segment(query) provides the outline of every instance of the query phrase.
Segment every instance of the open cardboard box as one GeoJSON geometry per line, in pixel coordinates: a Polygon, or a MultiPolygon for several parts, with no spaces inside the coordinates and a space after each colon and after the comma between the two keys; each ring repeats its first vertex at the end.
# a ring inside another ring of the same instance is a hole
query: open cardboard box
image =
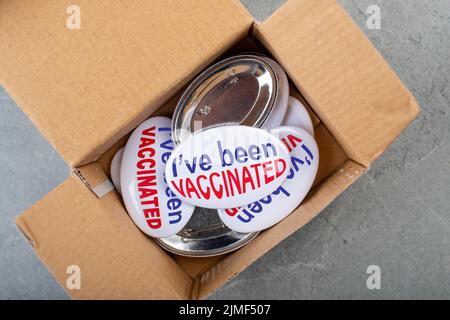
{"type": "Polygon", "coordinates": [[[79,265],[82,273],[81,290],[66,290],[72,298],[205,298],[284,239],[310,221],[366,171],[419,112],[419,107],[410,93],[336,1],[332,0],[290,0],[265,22],[257,24],[237,0],[132,1],[128,2],[78,0],[83,24],[79,31],[65,28],[66,8],[72,3],[61,1],[0,1],[0,81],[15,100],[73,169],[70,177],[18,218],[16,222],[39,256],[60,284],[66,289],[67,266],[79,265]],[[261,234],[248,245],[231,254],[209,258],[189,258],[172,255],[158,247],[153,240],[139,231],[128,216],[121,199],[108,180],[108,167],[114,152],[125,143],[128,134],[140,123],[154,113],[170,115],[180,92],[197,73],[220,57],[249,50],[263,51],[273,56],[285,69],[289,76],[294,94],[305,99],[311,109],[321,156],[319,173],[314,186],[307,198],[288,218],[261,234]]]}

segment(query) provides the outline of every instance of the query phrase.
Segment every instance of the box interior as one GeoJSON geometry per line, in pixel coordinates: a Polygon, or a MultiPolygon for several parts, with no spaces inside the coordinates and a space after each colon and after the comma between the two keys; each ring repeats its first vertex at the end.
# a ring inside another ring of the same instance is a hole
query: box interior
{"type": "MultiPolygon", "coordinates": [[[[315,130],[315,137],[319,147],[321,159],[317,176],[313,186],[314,190],[320,189],[321,183],[331,175],[341,168],[349,158],[336,140],[309,105],[299,90],[290,82],[290,95],[294,96],[302,101],[309,111],[315,130]]],[[[216,265],[220,262],[228,257],[233,257],[235,252],[214,257],[185,257],[166,252],[192,279],[196,280],[201,279],[207,271],[213,270],[216,265]]],[[[247,38],[242,40],[231,48],[223,55],[216,59],[219,60],[232,55],[251,52],[256,52],[271,56],[270,52],[255,38],[251,29],[247,38]]],[[[106,177],[110,177],[109,169],[112,158],[117,150],[126,144],[129,134],[122,137],[95,162],[97,168],[100,167],[106,177]]],[[[171,117],[174,109],[180,96],[184,90],[183,88],[157,110],[152,116],[161,115],[171,117]]],[[[85,173],[84,177],[89,185],[94,183],[90,183],[89,179],[97,179],[98,171],[94,174],[85,173]]],[[[147,240],[157,245],[150,237],[147,240]]],[[[136,227],[135,232],[140,232],[136,227]]],[[[258,242],[258,238],[253,241],[258,242]]],[[[195,76],[196,75],[192,75],[192,80],[195,76]]],[[[92,166],[92,163],[86,166],[92,166]]],[[[105,143],[112,143],[108,141],[105,143]]]]}

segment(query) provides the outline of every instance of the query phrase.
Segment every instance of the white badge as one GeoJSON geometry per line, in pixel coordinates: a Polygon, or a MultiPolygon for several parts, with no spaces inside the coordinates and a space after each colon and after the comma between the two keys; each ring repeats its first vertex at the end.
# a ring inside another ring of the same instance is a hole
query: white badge
{"type": "Polygon", "coordinates": [[[307,194],[313,183],[318,169],[319,159],[319,154],[317,144],[310,134],[301,128],[285,126],[272,130],[272,134],[280,138],[290,151],[290,156],[288,175],[283,184],[270,194],[267,194],[256,201],[240,208],[218,210],[219,216],[226,226],[235,231],[244,233],[260,231],[270,227],[277,223],[286,217],[300,204],[307,194]]]}
{"type": "Polygon", "coordinates": [[[310,116],[307,110],[303,104],[297,99],[291,96],[290,96],[288,100],[288,108],[282,123],[282,126],[290,126],[297,127],[301,128],[305,130],[314,138],[314,130],[312,121],[310,116]]]}
{"type": "Polygon", "coordinates": [[[110,173],[111,179],[118,193],[121,194],[120,179],[120,172],[122,159],[123,155],[124,147],[123,147],[117,151],[113,157],[110,167],[110,173]]]}
{"type": "Polygon", "coordinates": [[[166,182],[164,176],[166,164],[173,150],[174,146],[171,135],[171,119],[164,117],[154,117],[145,121],[134,130],[125,147],[122,160],[120,180],[123,199],[128,212],[135,224],[145,233],[153,237],[167,237],[177,233],[187,224],[194,210],[193,206],[185,203],[171,191],[166,182]]]}
{"type": "Polygon", "coordinates": [[[176,148],[168,161],[166,172],[167,181],[172,191],[181,197],[184,201],[196,206],[208,208],[226,208],[244,205],[252,202],[276,190],[284,181],[289,170],[289,153],[285,145],[277,138],[264,130],[245,126],[230,125],[217,127],[194,133],[176,148]]]}

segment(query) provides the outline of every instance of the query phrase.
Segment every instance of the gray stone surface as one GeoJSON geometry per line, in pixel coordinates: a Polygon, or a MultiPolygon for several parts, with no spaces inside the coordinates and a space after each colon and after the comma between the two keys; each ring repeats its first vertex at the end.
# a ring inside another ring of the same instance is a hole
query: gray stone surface
{"type": "MultiPolygon", "coordinates": [[[[341,0],[342,4],[416,97],[423,109],[419,118],[373,166],[371,170],[309,224],[283,242],[218,291],[211,297],[216,299],[303,298],[307,299],[330,298],[346,299],[431,298],[450,298],[450,145],[448,141],[450,134],[450,2],[446,0],[404,0],[341,0]],[[373,4],[379,5],[382,13],[382,30],[367,30],[366,25],[366,8],[373,4]],[[381,290],[368,290],[366,286],[368,265],[378,265],[381,269],[381,290]]],[[[66,295],[39,261],[12,222],[14,217],[30,206],[67,177],[70,170],[66,165],[18,108],[5,91],[0,88],[0,218],[0,299],[52,298],[65,299],[66,295]]],[[[263,20],[285,1],[279,0],[241,0],[244,4],[259,20],[263,20]]]]}

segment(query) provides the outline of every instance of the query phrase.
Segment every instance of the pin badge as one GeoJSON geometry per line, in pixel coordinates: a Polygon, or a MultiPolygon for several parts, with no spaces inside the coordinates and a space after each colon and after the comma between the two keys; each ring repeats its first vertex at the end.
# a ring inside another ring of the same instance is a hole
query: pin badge
{"type": "MultiPolygon", "coordinates": [[[[173,118],[173,137],[176,144],[182,143],[193,133],[208,128],[229,125],[243,125],[257,127],[279,126],[286,112],[289,87],[286,74],[279,64],[262,56],[251,54],[244,54],[223,60],[210,67],[200,74],[187,88],[177,105],[173,118]]],[[[181,255],[192,256],[209,256],[228,253],[246,244],[256,237],[257,233],[238,233],[227,228],[220,220],[215,209],[209,209],[197,207],[188,225],[179,234],[166,238],[155,239],[157,243],[167,250],[181,255]]]]}
{"type": "Polygon", "coordinates": [[[212,128],[195,133],[175,149],[168,161],[166,168],[166,176],[169,186],[183,201],[192,205],[208,208],[226,208],[244,205],[253,202],[274,191],[282,184],[288,174],[290,157],[287,147],[277,138],[264,130],[245,126],[232,125],[212,128]]]}
{"type": "Polygon", "coordinates": [[[110,167],[110,173],[111,179],[118,193],[121,194],[120,179],[121,164],[123,155],[124,147],[123,147],[117,151],[113,157],[110,167]]]}
{"type": "Polygon", "coordinates": [[[276,129],[272,130],[272,134],[277,137],[283,142],[290,152],[290,156],[288,174],[283,184],[270,193],[268,193],[254,202],[239,208],[223,209],[218,210],[219,216],[225,225],[236,232],[254,232],[263,230],[269,228],[288,216],[303,200],[312,186],[318,169],[319,159],[319,154],[317,145],[313,137],[307,132],[301,128],[284,126],[276,129]]]}
{"type": "Polygon", "coordinates": [[[167,185],[164,174],[166,164],[172,153],[174,146],[171,135],[171,119],[164,117],[154,117],[145,121],[133,131],[124,149],[121,168],[120,181],[123,199],[127,210],[134,223],[145,233],[153,237],[166,237],[177,233],[185,226],[194,211],[194,207],[183,202],[167,185]]]}

